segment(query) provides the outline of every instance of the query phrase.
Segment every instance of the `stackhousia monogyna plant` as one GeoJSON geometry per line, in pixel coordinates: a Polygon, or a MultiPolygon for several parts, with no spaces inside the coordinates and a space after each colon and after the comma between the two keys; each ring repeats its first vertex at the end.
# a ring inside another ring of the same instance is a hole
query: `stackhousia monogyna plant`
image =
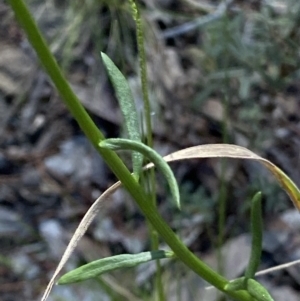
{"type": "MultiPolygon", "coordinates": [[[[286,174],[269,161],[242,147],[227,144],[205,145],[196,146],[178,151],[163,158],[152,148],[142,143],[140,137],[136,111],[130,91],[125,78],[113,63],[106,55],[102,54],[103,60],[118,97],[128,132],[129,139],[106,139],[102,133],[96,126],[81,104],[63,75],[23,0],[8,0],[19,22],[26,33],[42,64],[71,113],[85,134],[120,181],[115,184],[98,198],[85,215],[68,246],[41,300],[46,300],[57,277],[62,268],[98,211],[101,203],[122,184],[131,195],[152,226],[170,247],[172,251],[157,250],[135,254],[124,254],[98,260],[87,264],[64,275],[57,281],[60,285],[84,280],[117,269],[134,266],[152,260],[167,258],[181,261],[197,274],[218,289],[236,300],[247,301],[269,301],[273,300],[265,288],[254,279],[255,274],[260,260],[262,235],[262,223],[260,201],[260,193],[255,195],[252,202],[251,222],[252,226],[252,250],[249,264],[244,277],[230,281],[212,269],[190,251],[181,241],[162,218],[148,195],[140,184],[140,175],[143,171],[142,166],[142,156],[147,157],[152,163],[146,165],[144,169],[156,167],[162,172],[168,181],[174,200],[179,208],[180,205],[179,190],[173,174],[167,162],[186,159],[213,157],[223,157],[256,160],[269,169],[283,188],[288,194],[296,207],[300,209],[300,191],[286,174]],[[126,167],[114,150],[126,149],[133,151],[133,175],[126,167]]],[[[140,26],[140,21],[136,3],[132,0],[131,3],[135,9],[135,18],[138,26],[140,26]]],[[[143,82],[145,86],[145,73],[143,82]]]]}

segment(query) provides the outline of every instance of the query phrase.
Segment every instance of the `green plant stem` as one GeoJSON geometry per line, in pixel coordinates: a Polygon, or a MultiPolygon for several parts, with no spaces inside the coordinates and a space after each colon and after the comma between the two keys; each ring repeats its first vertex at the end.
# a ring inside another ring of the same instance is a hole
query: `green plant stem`
{"type": "Polygon", "coordinates": [[[256,272],[259,266],[261,258],[262,247],[263,229],[263,223],[261,203],[261,192],[257,192],[253,198],[251,204],[251,229],[252,239],[251,254],[248,266],[245,273],[245,277],[249,279],[250,278],[254,278],[256,272]]]}
{"type": "MultiPolygon", "coordinates": [[[[144,107],[144,115],[146,123],[146,143],[149,147],[153,148],[152,126],[151,119],[151,110],[148,89],[147,67],[146,60],[146,55],[144,43],[144,31],[142,27],[142,21],[139,8],[137,2],[134,0],[129,0],[132,8],[133,14],[136,24],[136,31],[138,51],[140,75],[144,107]]],[[[156,260],[156,276],[155,283],[157,295],[157,300],[162,301],[166,300],[164,293],[163,287],[162,274],[162,270],[160,260],[156,260]]],[[[154,169],[151,169],[149,175],[149,182],[152,202],[156,207],[157,203],[155,193],[156,189],[155,176],[154,169]]],[[[159,246],[159,237],[157,232],[151,224],[149,226],[152,250],[158,250],[159,246]]]]}
{"type": "Polygon", "coordinates": [[[104,139],[103,135],[93,122],[70,87],[60,70],[38,28],[23,0],[7,0],[12,8],[16,17],[25,31],[32,46],[35,50],[42,64],[52,80],[66,105],[79,125],[108,165],[136,201],[142,212],[180,260],[196,273],[212,285],[228,294],[236,300],[245,301],[252,301],[252,297],[246,292],[225,292],[224,287],[229,281],[217,273],[193,254],[179,239],[158,213],[152,202],[150,202],[142,188],[136,181],[120,159],[113,151],[102,149],[97,144],[104,139]]]}
{"type": "MultiPolygon", "coordinates": [[[[222,247],[224,243],[226,223],[226,215],[228,192],[228,185],[226,181],[225,174],[227,167],[227,159],[223,158],[221,160],[221,169],[220,190],[218,204],[218,241],[217,246],[218,268],[218,272],[223,274],[224,266],[222,252],[222,247]]],[[[224,65],[223,67],[225,70],[225,81],[224,79],[225,90],[223,96],[223,105],[222,128],[222,143],[228,143],[228,109],[229,87],[230,83],[228,73],[229,62],[228,43],[228,16],[226,12],[223,17],[223,33],[224,39],[222,40],[222,44],[225,50],[224,61],[223,60],[224,65]]]]}
{"type": "Polygon", "coordinates": [[[139,67],[141,75],[141,83],[142,91],[144,106],[144,115],[146,123],[147,137],[147,143],[146,143],[149,147],[153,147],[152,127],[151,120],[151,110],[148,89],[147,69],[146,64],[146,54],[144,44],[144,32],[142,26],[142,22],[138,5],[135,0],[129,0],[133,11],[133,17],[136,23],[136,28],[137,42],[139,57],[139,67]]]}

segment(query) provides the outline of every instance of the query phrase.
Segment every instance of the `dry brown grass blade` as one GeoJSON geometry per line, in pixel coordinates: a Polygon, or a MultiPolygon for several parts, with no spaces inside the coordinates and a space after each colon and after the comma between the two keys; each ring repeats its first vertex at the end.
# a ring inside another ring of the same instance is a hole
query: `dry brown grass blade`
{"type": "Polygon", "coordinates": [[[121,183],[117,182],[103,193],[93,204],[89,209],[81,221],[70,241],[57,267],[51,279],[48,284],[46,289],[42,297],[41,301],[45,301],[48,297],[58,275],[70,257],[77,245],[79,241],[83,236],[87,230],[87,229],[95,217],[98,213],[104,201],[108,199],[121,185],[121,183]]]}
{"type": "MultiPolygon", "coordinates": [[[[300,192],[298,188],[294,183],[284,172],[271,162],[268,160],[259,156],[251,151],[243,147],[235,145],[225,144],[210,144],[204,145],[196,146],[181,150],[173,153],[164,157],[167,162],[190,159],[211,158],[221,158],[225,157],[228,158],[247,159],[259,161],[261,163],[268,169],[269,169],[274,176],[287,193],[291,199],[296,208],[300,211],[300,192]]],[[[258,272],[254,275],[258,276],[274,272],[275,271],[287,268],[300,263],[300,259],[292,262],[284,264],[258,272]]],[[[152,164],[148,164],[147,168],[148,167],[152,167],[152,164]]]]}
{"type": "MultiPolygon", "coordinates": [[[[258,161],[264,165],[270,170],[280,184],[288,194],[298,210],[300,209],[300,193],[297,187],[288,176],[271,162],[259,156],[247,149],[241,146],[225,144],[210,144],[208,145],[203,145],[187,148],[173,153],[164,157],[164,159],[168,162],[191,159],[212,158],[220,158],[224,157],[228,158],[245,159],[249,159],[258,161]]],[[[80,223],[74,234],[57,267],[45,291],[41,301],[45,301],[48,297],[58,275],[65,264],[73,252],[79,241],[99,211],[104,201],[121,186],[121,182],[117,182],[102,194],[93,204],[89,209],[80,223]]],[[[154,165],[151,163],[144,167],[147,169],[152,168],[154,165]]]]}
{"type": "Polygon", "coordinates": [[[190,159],[210,158],[223,157],[229,158],[246,159],[255,160],[261,163],[268,169],[269,169],[279,183],[287,193],[292,201],[295,207],[300,211],[300,192],[298,188],[292,180],[280,169],[270,161],[261,157],[249,150],[243,147],[235,145],[227,144],[206,144],[192,147],[178,151],[164,157],[167,162],[190,159]]]}

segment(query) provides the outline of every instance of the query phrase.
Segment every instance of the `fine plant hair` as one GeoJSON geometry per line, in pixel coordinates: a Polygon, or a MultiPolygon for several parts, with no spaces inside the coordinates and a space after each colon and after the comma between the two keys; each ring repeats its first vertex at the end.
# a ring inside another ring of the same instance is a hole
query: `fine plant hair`
{"type": "MultiPolygon", "coordinates": [[[[24,30],[41,63],[48,74],[70,112],[94,147],[120,181],[107,190],[91,207],[86,214],[75,233],[41,300],[46,300],[57,277],[64,264],[71,254],[76,245],[99,210],[99,204],[104,201],[107,196],[112,193],[121,185],[126,189],[135,201],[151,226],[166,243],[170,247],[171,251],[155,249],[137,254],[122,254],[93,261],[69,272],[58,279],[58,284],[67,284],[92,278],[113,270],[135,266],[153,260],[157,261],[169,258],[183,262],[186,266],[213,286],[235,300],[246,301],[272,301],[273,299],[267,290],[254,278],[260,261],[262,241],[261,192],[256,193],[251,203],[251,223],[252,241],[251,254],[247,269],[243,277],[230,281],[211,268],[187,248],[161,216],[158,211],[152,195],[148,194],[141,182],[141,175],[144,169],[156,167],[162,172],[169,184],[173,199],[177,206],[184,208],[180,201],[178,185],[168,164],[171,161],[196,158],[237,158],[257,161],[270,170],[278,182],[290,197],[296,207],[300,209],[300,194],[299,190],[292,180],[280,169],[271,162],[242,147],[226,144],[201,145],[181,150],[163,158],[153,149],[151,132],[150,109],[148,100],[145,51],[143,47],[143,41],[142,22],[136,1],[130,1],[137,29],[137,37],[141,75],[141,80],[145,109],[147,143],[143,144],[141,140],[140,128],[134,103],[126,79],[106,54],[101,54],[105,66],[118,98],[128,133],[128,139],[106,139],[103,134],[97,127],[74,93],[57,64],[27,7],[23,0],[8,0],[16,18],[24,30]],[[128,170],[115,151],[121,149],[125,149],[133,152],[132,160],[133,174],[128,170]],[[142,166],[145,157],[152,163],[142,166]]],[[[164,296],[161,292],[158,300],[164,300],[164,296]]],[[[158,287],[162,288],[162,281],[158,287]]],[[[161,282],[161,277],[156,278],[161,282]]]]}

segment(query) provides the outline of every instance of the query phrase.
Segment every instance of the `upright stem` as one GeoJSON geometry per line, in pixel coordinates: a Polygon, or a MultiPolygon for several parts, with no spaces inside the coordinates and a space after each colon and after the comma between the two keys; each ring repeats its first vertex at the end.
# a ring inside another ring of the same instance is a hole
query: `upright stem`
{"type": "MultiPolygon", "coordinates": [[[[227,168],[227,159],[222,157],[221,162],[221,169],[220,190],[218,204],[218,241],[217,245],[218,267],[218,272],[222,274],[224,269],[223,258],[221,250],[224,243],[225,233],[225,228],[226,212],[228,193],[228,185],[225,178],[225,172],[227,168]]],[[[223,100],[223,105],[222,128],[222,143],[228,143],[228,110],[229,88],[230,83],[229,81],[228,70],[229,64],[228,60],[229,56],[228,49],[228,16],[226,12],[225,12],[222,19],[223,25],[223,35],[224,37],[223,42],[223,46],[225,49],[225,53],[223,63],[223,68],[225,72],[223,100]]]]}
{"type": "MultiPolygon", "coordinates": [[[[133,16],[135,20],[136,24],[136,31],[138,51],[139,60],[139,64],[141,83],[143,99],[144,109],[144,115],[146,123],[146,143],[149,147],[153,148],[152,126],[151,121],[151,109],[148,90],[147,66],[146,61],[146,55],[144,43],[144,32],[139,8],[136,0],[129,0],[132,7],[133,12],[133,16]]],[[[162,301],[166,300],[164,293],[162,279],[162,270],[160,260],[156,260],[156,275],[155,284],[157,295],[157,300],[162,301]]],[[[155,193],[156,189],[154,169],[151,169],[148,177],[152,202],[156,207],[156,197],[155,193]]],[[[153,226],[150,223],[148,228],[149,228],[151,240],[152,248],[153,250],[157,250],[159,247],[159,237],[157,232],[153,226]]]]}

